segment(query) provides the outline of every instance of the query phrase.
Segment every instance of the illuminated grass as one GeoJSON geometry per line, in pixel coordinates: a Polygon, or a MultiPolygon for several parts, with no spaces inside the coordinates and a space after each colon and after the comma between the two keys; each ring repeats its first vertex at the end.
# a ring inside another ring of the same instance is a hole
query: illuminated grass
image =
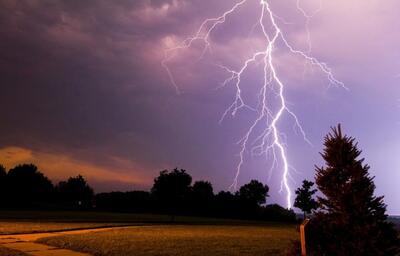
{"type": "MultiPolygon", "coordinates": [[[[99,227],[114,226],[136,225],[155,224],[171,224],[171,216],[167,215],[147,214],[125,213],[114,213],[89,211],[85,212],[73,211],[8,211],[0,210],[0,234],[39,233],[37,232],[56,231],[99,227]]],[[[205,225],[209,224],[214,225],[274,225],[273,223],[241,220],[220,219],[184,216],[175,216],[174,220],[174,224],[201,224],[205,225]]]]}
{"type": "Polygon", "coordinates": [[[297,239],[298,234],[293,225],[252,226],[190,225],[161,225],[157,226],[149,226],[133,227],[109,231],[94,232],[89,234],[59,236],[40,239],[39,242],[58,247],[65,248],[88,253],[98,256],[102,256],[133,255],[137,256],[154,255],[214,255],[218,256],[233,255],[283,255],[290,245],[291,241],[297,239]]]}
{"type": "Polygon", "coordinates": [[[7,248],[0,245],[0,256],[28,256],[28,254],[25,254],[25,253],[10,249],[7,248]]]}
{"type": "Polygon", "coordinates": [[[69,230],[84,229],[100,227],[119,226],[124,225],[120,223],[72,223],[47,222],[9,222],[0,222],[0,235],[9,234],[19,234],[32,233],[49,232],[69,230]]]}

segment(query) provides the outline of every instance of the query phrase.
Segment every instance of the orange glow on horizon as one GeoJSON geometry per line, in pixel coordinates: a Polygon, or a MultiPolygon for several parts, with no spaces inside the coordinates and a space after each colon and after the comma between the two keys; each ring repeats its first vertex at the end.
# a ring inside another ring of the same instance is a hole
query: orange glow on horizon
{"type": "Polygon", "coordinates": [[[151,178],[145,177],[142,169],[138,175],[137,168],[131,166],[134,165],[129,161],[117,158],[112,158],[115,163],[116,167],[106,167],[83,161],[74,159],[65,154],[53,153],[55,154],[33,151],[26,148],[12,146],[0,149],[0,164],[4,165],[7,170],[19,164],[30,163],[35,164],[41,172],[54,181],[66,180],[68,177],[81,175],[88,179],[89,183],[92,181],[109,182],[115,182],[130,183],[133,185],[149,185],[151,181],[151,178]]]}

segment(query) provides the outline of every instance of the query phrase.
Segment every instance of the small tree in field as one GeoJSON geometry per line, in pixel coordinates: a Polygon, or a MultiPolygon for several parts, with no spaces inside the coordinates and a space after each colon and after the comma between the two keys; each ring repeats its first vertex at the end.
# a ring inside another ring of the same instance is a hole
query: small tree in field
{"type": "Polygon", "coordinates": [[[316,167],[316,184],[324,196],[317,198],[322,209],[309,224],[309,234],[307,240],[314,255],[350,255],[354,256],[363,255],[398,255],[400,246],[398,234],[391,223],[387,221],[386,209],[382,195],[378,197],[374,195],[375,186],[372,178],[368,172],[370,167],[364,163],[364,159],[360,158],[361,152],[358,148],[354,138],[343,135],[340,125],[332,129],[332,133],[326,135],[324,143],[325,149],[321,154],[326,163],[324,167],[316,167]]]}
{"type": "Polygon", "coordinates": [[[313,199],[313,195],[318,191],[316,189],[312,189],[314,183],[310,181],[304,180],[303,179],[302,187],[298,188],[295,192],[296,196],[294,204],[294,206],[302,210],[303,212],[303,218],[305,219],[307,214],[310,214],[313,210],[317,209],[318,205],[317,200],[313,199]]]}

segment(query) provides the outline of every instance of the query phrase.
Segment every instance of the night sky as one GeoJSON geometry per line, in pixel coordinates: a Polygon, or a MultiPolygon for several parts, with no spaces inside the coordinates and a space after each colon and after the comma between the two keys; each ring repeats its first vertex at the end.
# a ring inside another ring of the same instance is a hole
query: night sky
{"type": "MultiPolygon", "coordinates": [[[[258,27],[254,27],[260,11],[259,0],[250,0],[211,34],[209,51],[200,59],[202,44],[198,41],[189,49],[178,52],[168,64],[181,91],[177,93],[161,63],[165,49],[175,46],[195,32],[204,19],[219,16],[236,2],[229,0],[185,0],[57,1],[35,0],[20,1],[2,0],[0,5],[0,162],[8,168],[20,163],[34,162],[54,182],[81,173],[97,191],[149,189],[155,176],[162,170],[177,167],[187,169],[194,179],[205,179],[212,182],[215,191],[228,189],[234,178],[240,148],[237,142],[244,135],[256,113],[245,109],[219,123],[221,116],[234,99],[235,91],[233,84],[218,88],[229,75],[215,64],[223,64],[235,70],[255,51],[265,44],[258,27]]],[[[285,85],[285,96],[292,110],[296,113],[312,145],[307,144],[299,133],[293,130],[293,120],[286,116],[279,122],[279,128],[285,135],[285,145],[290,163],[297,171],[291,170],[291,187],[296,188],[304,178],[313,179],[315,166],[323,164],[320,155],[324,135],[337,123],[341,123],[345,132],[357,139],[375,180],[378,195],[384,195],[390,214],[400,214],[400,50],[400,2],[396,0],[338,0],[334,1],[322,0],[322,9],[309,20],[311,50],[310,54],[328,64],[336,78],[344,83],[348,90],[332,85],[316,67],[291,54],[278,44],[274,52],[278,72],[285,85]]],[[[306,20],[297,8],[295,0],[270,0],[271,6],[286,37],[297,49],[308,51],[306,20]]],[[[244,164],[239,179],[239,185],[257,178],[270,186],[270,201],[285,205],[285,192],[279,193],[281,174],[279,165],[270,174],[271,160],[270,156],[253,156],[246,151],[244,164]]],[[[243,82],[249,104],[257,105],[257,87],[263,79],[262,74],[255,66],[245,76],[243,82]]],[[[320,0],[303,0],[301,5],[309,14],[318,9],[320,0]]]]}

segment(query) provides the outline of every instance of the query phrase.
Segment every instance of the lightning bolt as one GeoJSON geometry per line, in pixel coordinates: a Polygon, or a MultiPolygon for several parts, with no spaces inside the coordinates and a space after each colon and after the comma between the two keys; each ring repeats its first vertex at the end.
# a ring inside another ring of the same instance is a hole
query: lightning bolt
{"type": "MultiPolygon", "coordinates": [[[[289,116],[294,120],[294,129],[300,133],[306,142],[311,144],[296,115],[288,106],[285,96],[285,85],[280,77],[276,67],[274,54],[279,42],[290,53],[301,57],[308,63],[318,68],[326,77],[330,84],[343,87],[347,89],[343,83],[335,78],[331,70],[327,64],[310,55],[311,50],[310,35],[308,24],[311,18],[319,11],[321,7],[313,14],[309,14],[301,7],[300,0],[296,1],[296,7],[306,19],[306,27],[309,46],[307,51],[298,50],[290,44],[282,30],[278,24],[277,19],[282,19],[272,11],[269,0],[259,0],[260,12],[257,25],[261,29],[265,44],[264,50],[254,52],[251,57],[245,60],[240,68],[235,70],[224,65],[218,64],[219,67],[226,71],[229,75],[221,86],[232,84],[236,90],[235,97],[232,103],[223,114],[220,123],[229,115],[235,116],[240,109],[249,109],[257,113],[256,117],[245,134],[238,142],[240,146],[239,158],[234,179],[230,188],[236,189],[240,173],[244,163],[246,152],[250,146],[252,155],[272,155],[272,164],[270,174],[281,162],[282,168],[281,189],[286,191],[286,203],[289,210],[292,206],[292,190],[289,183],[291,166],[288,157],[285,142],[285,135],[279,131],[279,124],[285,114],[289,116]],[[259,105],[255,108],[247,104],[242,96],[242,77],[249,67],[259,63],[263,63],[263,84],[259,92],[259,105]],[[277,109],[273,109],[270,102],[271,94],[278,103],[277,109]],[[264,127],[261,132],[256,133],[260,124],[264,127]],[[269,24],[271,32],[267,30],[266,24],[269,24]],[[257,138],[252,140],[253,135],[257,138]]],[[[165,55],[161,64],[166,70],[171,82],[179,93],[179,88],[167,63],[175,57],[178,52],[190,48],[196,40],[204,44],[200,57],[200,60],[211,46],[210,36],[217,26],[224,23],[229,16],[234,14],[241,7],[252,0],[240,0],[220,16],[204,20],[194,35],[183,40],[179,45],[165,50],[165,55]]]]}

